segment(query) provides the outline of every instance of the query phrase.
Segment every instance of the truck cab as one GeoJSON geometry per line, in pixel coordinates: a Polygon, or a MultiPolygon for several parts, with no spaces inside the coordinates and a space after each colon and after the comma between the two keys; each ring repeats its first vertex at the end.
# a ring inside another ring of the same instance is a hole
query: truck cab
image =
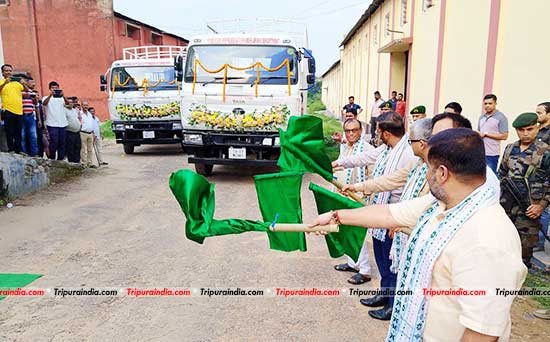
{"type": "MultiPolygon", "coordinates": [[[[211,24],[207,26],[216,32],[197,36],[190,40],[186,60],[177,71],[178,77],[182,82],[181,122],[183,129],[183,145],[190,155],[188,162],[194,164],[198,174],[211,175],[214,165],[276,165],[280,152],[278,128],[285,129],[289,116],[305,114],[307,102],[307,86],[314,82],[315,65],[313,57],[307,48],[307,35],[302,31],[297,34],[258,32],[245,32],[242,28],[242,21],[238,21],[240,28],[232,32],[223,31],[211,24]]],[[[256,23],[255,27],[267,27],[256,23]]]]}
{"type": "Polygon", "coordinates": [[[178,46],[142,46],[123,49],[124,59],[113,62],[106,74],[100,77],[102,89],[108,91],[109,101],[109,111],[112,122],[112,129],[116,137],[116,142],[123,145],[125,154],[133,154],[136,146],[147,144],[181,144],[182,134],[180,107],[182,93],[180,85],[175,78],[174,65],[174,59],[177,55],[181,59],[185,60],[186,47],[178,46]]]}

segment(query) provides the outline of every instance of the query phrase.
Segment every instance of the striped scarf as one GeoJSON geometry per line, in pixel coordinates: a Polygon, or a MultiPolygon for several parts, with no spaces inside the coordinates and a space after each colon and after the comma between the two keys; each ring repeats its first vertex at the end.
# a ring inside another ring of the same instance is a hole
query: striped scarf
{"type": "Polygon", "coordinates": [[[427,230],[428,223],[438,212],[440,205],[439,201],[434,201],[428,210],[421,215],[409,239],[405,257],[399,268],[396,293],[405,290],[415,291],[415,295],[404,296],[396,295],[389,330],[385,342],[399,342],[422,341],[428,304],[427,298],[417,293],[424,288],[430,288],[432,280],[432,273],[435,262],[446,245],[465,222],[481,209],[497,203],[499,199],[498,192],[486,183],[478,188],[456,206],[447,212],[444,219],[431,231],[427,230]]]}
{"type": "MultiPolygon", "coordinates": [[[[373,176],[375,178],[393,173],[395,171],[403,153],[406,149],[411,147],[408,143],[408,134],[405,134],[393,149],[387,146],[378,157],[376,161],[373,176]]],[[[372,204],[388,204],[390,201],[391,191],[387,191],[385,192],[377,192],[372,199],[372,204]]],[[[384,241],[388,229],[383,229],[369,228],[368,230],[370,235],[380,241],[384,241]]]]}
{"type": "MultiPolygon", "coordinates": [[[[350,168],[345,170],[346,174],[345,184],[352,184],[366,181],[366,167],[357,167],[355,168],[350,168]],[[355,178],[353,176],[355,172],[355,178]]],[[[347,156],[351,156],[363,153],[366,149],[366,144],[362,136],[353,146],[351,153],[347,156]]],[[[344,154],[350,148],[347,144],[344,148],[344,154]]]]}
{"type": "MultiPolygon", "coordinates": [[[[412,170],[409,173],[401,196],[399,201],[404,201],[416,198],[424,186],[425,186],[428,167],[427,163],[423,162],[422,159],[419,159],[412,170]]],[[[403,256],[402,252],[406,245],[409,237],[403,233],[396,233],[390,250],[390,258],[393,262],[390,268],[390,272],[397,273],[399,265],[403,256]]]]}

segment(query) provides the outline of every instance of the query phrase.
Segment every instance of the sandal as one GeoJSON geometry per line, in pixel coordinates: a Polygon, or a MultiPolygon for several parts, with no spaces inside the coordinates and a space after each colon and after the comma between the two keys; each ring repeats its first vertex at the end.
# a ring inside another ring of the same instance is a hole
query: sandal
{"type": "Polygon", "coordinates": [[[359,271],[354,268],[350,266],[346,263],[342,263],[344,264],[339,264],[334,266],[334,269],[338,271],[347,272],[352,272],[356,273],[359,271]]]}
{"type": "Polygon", "coordinates": [[[360,273],[357,273],[349,279],[348,278],[348,283],[355,285],[359,285],[367,282],[371,280],[371,279],[370,275],[364,275],[360,273]]]}

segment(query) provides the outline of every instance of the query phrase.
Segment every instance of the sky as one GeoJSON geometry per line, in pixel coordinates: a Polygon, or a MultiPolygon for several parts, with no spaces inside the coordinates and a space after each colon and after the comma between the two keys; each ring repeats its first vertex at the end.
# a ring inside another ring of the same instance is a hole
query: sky
{"type": "Polygon", "coordinates": [[[325,72],[339,57],[339,46],[345,36],[369,6],[372,0],[330,0],[326,1],[316,0],[279,0],[275,1],[255,0],[177,0],[114,0],[114,7],[116,11],[165,31],[176,34],[188,39],[199,33],[203,33],[207,22],[213,20],[233,19],[272,18],[298,21],[303,23],[307,26],[309,41],[309,46],[312,50],[317,63],[317,77],[325,72]]]}

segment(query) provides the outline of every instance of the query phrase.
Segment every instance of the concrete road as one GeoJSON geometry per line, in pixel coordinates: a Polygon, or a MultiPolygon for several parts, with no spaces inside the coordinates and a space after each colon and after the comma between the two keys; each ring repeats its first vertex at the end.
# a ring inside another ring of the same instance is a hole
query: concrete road
{"type": "MultiPolygon", "coordinates": [[[[184,233],[184,217],[168,188],[168,178],[174,170],[190,167],[178,146],[140,147],[132,157],[123,155],[120,146],[112,144],[105,147],[105,159],[111,163],[108,167],[89,171],[82,177],[17,201],[15,208],[0,210],[0,273],[36,273],[45,275],[30,285],[39,288],[70,287],[162,288],[167,287],[196,288],[219,288],[232,287],[266,289],[285,288],[304,288],[349,289],[346,280],[350,274],[336,272],[331,268],[339,261],[329,258],[323,238],[308,236],[308,252],[284,253],[270,250],[265,234],[255,233],[209,238],[201,245],[186,239],[184,233]]],[[[363,340],[382,341],[386,334],[387,323],[370,319],[365,308],[353,297],[208,297],[57,297],[48,296],[35,298],[9,297],[0,302],[0,341],[210,341],[275,340],[352,341],[363,340]]],[[[251,176],[255,173],[270,173],[272,169],[248,170],[217,166],[211,181],[216,183],[216,217],[260,219],[260,215],[251,176]]],[[[520,299],[514,309],[514,340],[549,341],[548,325],[528,315],[534,307],[530,300],[520,299]]],[[[303,185],[304,216],[307,221],[316,214],[313,200],[307,189],[308,181],[323,182],[318,177],[307,175],[303,185]]],[[[379,278],[375,273],[371,282],[361,287],[377,287],[379,278]]]]}

